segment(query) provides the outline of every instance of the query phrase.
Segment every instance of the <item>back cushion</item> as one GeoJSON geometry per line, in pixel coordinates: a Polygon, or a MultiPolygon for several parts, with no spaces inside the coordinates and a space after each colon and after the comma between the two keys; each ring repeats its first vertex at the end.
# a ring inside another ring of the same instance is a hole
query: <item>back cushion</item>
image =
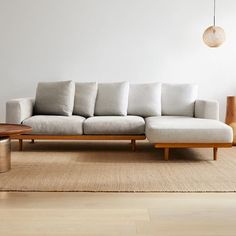
{"type": "Polygon", "coordinates": [[[160,116],[161,114],[161,83],[149,83],[145,84],[130,84],[129,97],[128,110],[128,114],[132,115],[136,115],[144,117],[153,116],[160,116]]]}
{"type": "Polygon", "coordinates": [[[75,86],[74,82],[70,81],[62,81],[58,82],[40,82],[37,87],[36,97],[35,102],[35,112],[36,114],[57,115],[61,115],[68,116],[72,115],[73,108],[74,102],[75,86]]]}
{"type": "Polygon", "coordinates": [[[90,82],[88,83],[76,83],[75,86],[75,92],[74,109],[73,114],[82,116],[86,117],[90,117],[94,115],[95,104],[96,100],[97,92],[97,83],[95,82],[90,82]]]}
{"type": "Polygon", "coordinates": [[[128,99],[129,90],[129,86],[128,82],[120,82],[118,83],[102,83],[98,84],[98,90],[95,109],[95,115],[114,115],[123,116],[127,115],[128,99]]]}
{"type": "Polygon", "coordinates": [[[193,117],[194,115],[194,104],[197,98],[198,89],[197,85],[189,84],[162,84],[162,115],[184,116],[188,116],[193,117]]]}

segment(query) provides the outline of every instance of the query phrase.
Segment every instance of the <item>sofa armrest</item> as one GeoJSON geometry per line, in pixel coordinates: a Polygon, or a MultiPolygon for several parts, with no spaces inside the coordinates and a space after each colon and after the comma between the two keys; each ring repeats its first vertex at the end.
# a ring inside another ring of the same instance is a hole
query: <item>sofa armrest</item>
{"type": "Polygon", "coordinates": [[[217,101],[213,100],[196,100],[195,105],[195,117],[198,118],[210,119],[219,120],[219,103],[217,101]]]}
{"type": "Polygon", "coordinates": [[[7,102],[6,105],[6,121],[7,123],[16,124],[21,124],[23,120],[32,116],[33,115],[34,103],[34,98],[21,98],[19,99],[13,99],[7,102]]]}

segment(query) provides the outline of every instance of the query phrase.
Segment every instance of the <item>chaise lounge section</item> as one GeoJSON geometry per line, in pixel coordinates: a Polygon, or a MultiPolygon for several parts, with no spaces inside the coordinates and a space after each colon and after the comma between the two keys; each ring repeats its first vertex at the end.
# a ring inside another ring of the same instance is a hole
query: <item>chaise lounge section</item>
{"type": "Polygon", "coordinates": [[[217,160],[217,149],[221,147],[232,147],[233,135],[231,127],[219,121],[219,104],[215,101],[197,100],[197,86],[190,84],[164,84],[158,83],[136,84],[129,84],[128,82],[110,83],[75,83],[71,81],[60,81],[62,82],[39,83],[36,94],[36,98],[30,98],[14,99],[7,102],[6,107],[6,119],[7,123],[24,124],[32,127],[32,133],[24,135],[17,135],[12,138],[19,139],[21,151],[23,147],[23,140],[27,139],[38,140],[36,139],[87,140],[130,140],[132,145],[132,150],[136,150],[136,140],[147,140],[154,145],[155,148],[164,148],[164,156],[165,160],[169,160],[169,150],[172,148],[185,148],[194,147],[213,148],[213,159],[217,160]]]}
{"type": "Polygon", "coordinates": [[[214,151],[214,160],[218,159],[217,158],[217,147],[231,147],[231,141],[232,143],[231,134],[231,130],[228,126],[221,122],[216,120],[204,119],[187,117],[175,116],[163,116],[159,117],[151,117],[146,119],[146,136],[150,143],[153,143],[156,148],[165,148],[165,153],[164,157],[167,161],[169,158],[169,148],[179,148],[202,147],[212,147],[214,151]]]}

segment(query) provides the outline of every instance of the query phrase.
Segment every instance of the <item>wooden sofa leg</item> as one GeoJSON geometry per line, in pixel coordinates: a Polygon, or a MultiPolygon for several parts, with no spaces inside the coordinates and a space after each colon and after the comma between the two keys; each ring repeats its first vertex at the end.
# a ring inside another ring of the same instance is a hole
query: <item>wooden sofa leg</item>
{"type": "Polygon", "coordinates": [[[35,142],[35,140],[33,138],[31,141],[31,144],[34,144],[35,142]]]}
{"type": "Polygon", "coordinates": [[[21,139],[19,139],[19,151],[23,151],[23,140],[21,139]]]}
{"type": "Polygon", "coordinates": [[[164,148],[164,160],[167,161],[169,160],[169,148],[164,148]]]}
{"type": "Polygon", "coordinates": [[[136,151],[136,140],[134,139],[131,140],[132,151],[136,151]]]}
{"type": "Polygon", "coordinates": [[[213,150],[213,158],[216,162],[217,158],[218,148],[216,147],[214,147],[213,150]]]}

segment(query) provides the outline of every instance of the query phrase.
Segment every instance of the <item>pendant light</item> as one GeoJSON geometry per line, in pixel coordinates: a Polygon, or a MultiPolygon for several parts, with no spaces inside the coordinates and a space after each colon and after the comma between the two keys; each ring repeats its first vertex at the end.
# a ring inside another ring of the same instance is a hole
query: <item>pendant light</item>
{"type": "Polygon", "coordinates": [[[213,26],[208,27],[205,31],[203,35],[203,40],[206,45],[210,47],[218,47],[222,45],[224,43],[225,39],[225,33],[223,29],[221,27],[217,26],[216,25],[216,0],[214,0],[214,11],[213,26]]]}

